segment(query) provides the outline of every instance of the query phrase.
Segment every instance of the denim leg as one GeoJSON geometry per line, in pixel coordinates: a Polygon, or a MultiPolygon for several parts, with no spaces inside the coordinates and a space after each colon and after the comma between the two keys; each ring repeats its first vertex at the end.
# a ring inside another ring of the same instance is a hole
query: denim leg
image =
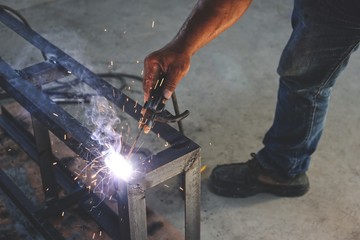
{"type": "Polygon", "coordinates": [[[259,161],[265,168],[276,171],[284,175],[293,176],[306,171],[309,166],[311,154],[315,151],[323,131],[331,90],[339,73],[346,67],[351,53],[359,46],[360,36],[360,5],[358,1],[344,0],[295,0],[292,18],[293,32],[281,56],[278,71],[280,77],[276,110],[273,124],[263,139],[264,148],[259,151],[257,155],[259,161]]]}

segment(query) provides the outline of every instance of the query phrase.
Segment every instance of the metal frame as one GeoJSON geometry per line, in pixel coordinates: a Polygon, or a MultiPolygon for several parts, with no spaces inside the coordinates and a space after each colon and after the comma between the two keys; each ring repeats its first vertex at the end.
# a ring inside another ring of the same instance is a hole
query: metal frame
{"type": "MultiPolygon", "coordinates": [[[[30,136],[26,131],[16,124],[12,117],[3,110],[0,120],[0,126],[41,166],[42,179],[49,188],[61,187],[71,194],[59,200],[56,191],[51,192],[46,195],[47,209],[34,209],[30,206],[22,206],[22,196],[17,191],[9,192],[7,180],[0,171],[0,186],[7,191],[9,196],[32,222],[36,223],[50,215],[76,203],[81,205],[113,239],[121,239],[142,240],[147,238],[145,191],[179,174],[185,174],[185,236],[187,240],[200,240],[200,146],[181,134],[169,125],[160,123],[155,125],[153,132],[169,143],[170,147],[152,156],[152,161],[146,163],[138,176],[130,181],[121,183],[122,187],[118,192],[118,213],[114,213],[107,205],[102,203],[94,210],[90,211],[91,207],[89,199],[99,200],[95,193],[86,194],[80,184],[73,179],[72,173],[60,164],[48,164],[54,161],[48,141],[48,130],[64,142],[67,146],[84,159],[94,159],[100,156],[103,147],[90,138],[92,132],[85,127],[53,101],[33,83],[44,83],[72,74],[95,90],[97,94],[105,97],[137,121],[141,118],[140,111],[143,107],[69,56],[31,29],[27,27],[4,10],[0,10],[0,21],[44,53],[49,60],[29,67],[20,72],[15,70],[0,58],[0,86],[29,112],[34,120],[35,136],[30,136]],[[45,174],[48,169],[55,173],[51,176],[45,174]],[[65,140],[64,135],[68,136],[65,140]]],[[[35,225],[42,234],[47,228],[43,223],[35,225]]],[[[51,238],[58,239],[57,233],[51,238]]],[[[47,239],[52,239],[47,235],[47,239]]]]}

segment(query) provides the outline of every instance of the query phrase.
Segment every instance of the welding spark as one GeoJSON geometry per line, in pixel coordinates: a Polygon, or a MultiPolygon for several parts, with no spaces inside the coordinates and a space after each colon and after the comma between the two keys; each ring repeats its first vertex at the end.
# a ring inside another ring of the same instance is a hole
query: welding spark
{"type": "Polygon", "coordinates": [[[110,149],[106,156],[104,161],[109,170],[117,177],[121,178],[124,180],[128,180],[131,176],[133,172],[133,169],[129,162],[121,155],[115,151],[110,149]]]}

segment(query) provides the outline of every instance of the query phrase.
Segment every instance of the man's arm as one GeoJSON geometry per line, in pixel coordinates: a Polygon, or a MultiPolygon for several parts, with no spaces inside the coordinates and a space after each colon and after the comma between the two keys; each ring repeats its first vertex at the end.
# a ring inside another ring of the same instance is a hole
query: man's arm
{"type": "Polygon", "coordinates": [[[156,81],[160,74],[164,75],[166,79],[164,90],[164,98],[170,99],[171,95],[182,78],[186,75],[190,68],[190,60],[192,55],[235,23],[244,13],[253,0],[199,0],[193,9],[191,13],[173,40],[159,50],[152,53],[145,58],[144,65],[144,80],[143,84],[144,90],[144,101],[148,99],[150,90],[156,81]]]}

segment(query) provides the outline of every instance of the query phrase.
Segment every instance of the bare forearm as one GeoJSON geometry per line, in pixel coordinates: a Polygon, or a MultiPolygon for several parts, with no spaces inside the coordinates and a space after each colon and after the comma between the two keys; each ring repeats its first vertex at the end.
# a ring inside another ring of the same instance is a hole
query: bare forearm
{"type": "Polygon", "coordinates": [[[192,55],[197,51],[235,23],[244,13],[252,2],[252,0],[199,0],[188,18],[173,40],[168,44],[186,54],[192,55]]]}
{"type": "Polygon", "coordinates": [[[231,26],[242,16],[249,6],[252,0],[198,0],[191,13],[173,40],[169,42],[166,46],[150,54],[145,58],[144,65],[144,79],[143,83],[144,93],[144,98],[145,102],[148,100],[150,91],[161,74],[166,77],[163,95],[166,99],[170,98],[176,87],[182,78],[186,75],[190,68],[190,63],[192,55],[198,50],[231,26]]]}

